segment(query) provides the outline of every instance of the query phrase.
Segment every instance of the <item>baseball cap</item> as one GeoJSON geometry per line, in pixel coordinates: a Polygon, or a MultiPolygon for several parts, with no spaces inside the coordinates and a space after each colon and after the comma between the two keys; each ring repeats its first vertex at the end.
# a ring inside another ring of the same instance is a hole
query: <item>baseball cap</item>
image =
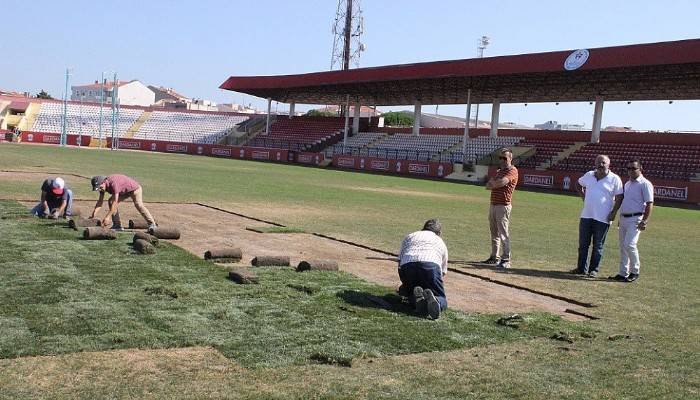
{"type": "Polygon", "coordinates": [[[93,176],[91,179],[91,183],[93,191],[94,191],[98,190],[99,186],[103,183],[106,178],[105,176],[93,176]]]}
{"type": "Polygon", "coordinates": [[[57,195],[62,195],[64,190],[65,184],[64,180],[62,178],[58,177],[53,180],[52,187],[52,192],[57,195]]]}

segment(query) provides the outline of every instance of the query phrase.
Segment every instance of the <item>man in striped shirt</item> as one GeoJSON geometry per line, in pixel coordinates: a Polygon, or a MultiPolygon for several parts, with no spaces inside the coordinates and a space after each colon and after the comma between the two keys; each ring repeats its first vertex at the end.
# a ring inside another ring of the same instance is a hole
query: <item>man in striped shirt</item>
{"type": "Polygon", "coordinates": [[[512,195],[518,181],[518,171],[516,167],[512,165],[512,151],[507,148],[502,148],[499,153],[499,159],[500,167],[495,176],[488,180],[486,184],[486,189],[491,190],[489,216],[488,215],[491,237],[491,254],[489,258],[482,263],[486,264],[495,265],[500,268],[506,269],[511,267],[510,260],[511,256],[509,232],[509,223],[512,207],[512,195]]]}
{"type": "Polygon", "coordinates": [[[440,313],[448,307],[443,282],[443,278],[447,272],[448,252],[445,244],[441,237],[442,226],[438,220],[432,219],[426,221],[422,230],[409,234],[402,242],[399,258],[399,266],[398,271],[404,293],[410,293],[409,299],[416,308],[416,312],[422,315],[428,314],[434,319],[439,318],[440,313]]]}

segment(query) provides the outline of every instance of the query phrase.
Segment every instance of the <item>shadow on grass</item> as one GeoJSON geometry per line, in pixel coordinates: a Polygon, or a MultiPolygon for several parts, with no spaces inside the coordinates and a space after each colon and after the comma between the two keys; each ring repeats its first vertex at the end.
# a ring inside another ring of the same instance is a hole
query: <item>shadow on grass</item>
{"type": "Polygon", "coordinates": [[[366,292],[354,290],[345,290],[337,293],[337,296],[342,299],[347,303],[357,307],[383,309],[389,311],[414,316],[418,316],[415,311],[402,297],[397,294],[386,294],[383,296],[379,296],[366,292]]]}
{"type": "Polygon", "coordinates": [[[521,268],[515,267],[507,269],[497,269],[494,265],[489,265],[474,261],[464,261],[456,260],[454,261],[450,261],[450,264],[460,265],[470,267],[479,270],[489,270],[499,272],[505,275],[519,275],[531,277],[542,278],[566,280],[586,280],[582,276],[574,275],[567,271],[545,270],[541,270],[529,268],[521,268]]]}

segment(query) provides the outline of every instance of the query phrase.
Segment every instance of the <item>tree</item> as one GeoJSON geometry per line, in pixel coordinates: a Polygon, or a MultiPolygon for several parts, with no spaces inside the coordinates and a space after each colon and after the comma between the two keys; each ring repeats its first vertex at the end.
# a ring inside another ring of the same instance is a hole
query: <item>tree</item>
{"type": "Polygon", "coordinates": [[[53,97],[45,91],[42,89],[36,96],[36,98],[41,99],[53,99],[53,97]]]}
{"type": "Polygon", "coordinates": [[[413,116],[408,113],[404,112],[390,112],[392,111],[381,114],[384,118],[384,124],[387,126],[400,127],[413,126],[414,120],[413,116]]]}
{"type": "Polygon", "coordinates": [[[323,111],[315,109],[313,109],[308,111],[305,115],[307,116],[316,117],[336,117],[337,115],[338,114],[332,111],[323,111]]]}

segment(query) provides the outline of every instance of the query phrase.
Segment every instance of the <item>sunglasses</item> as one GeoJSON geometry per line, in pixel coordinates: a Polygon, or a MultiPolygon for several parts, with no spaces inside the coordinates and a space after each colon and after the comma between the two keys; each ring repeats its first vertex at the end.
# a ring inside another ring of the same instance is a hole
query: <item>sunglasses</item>
{"type": "Polygon", "coordinates": [[[501,157],[503,156],[499,157],[499,160],[507,160],[507,157],[501,157]]]}
{"type": "Polygon", "coordinates": [[[640,168],[636,167],[627,167],[627,170],[637,170],[640,168]]]}

